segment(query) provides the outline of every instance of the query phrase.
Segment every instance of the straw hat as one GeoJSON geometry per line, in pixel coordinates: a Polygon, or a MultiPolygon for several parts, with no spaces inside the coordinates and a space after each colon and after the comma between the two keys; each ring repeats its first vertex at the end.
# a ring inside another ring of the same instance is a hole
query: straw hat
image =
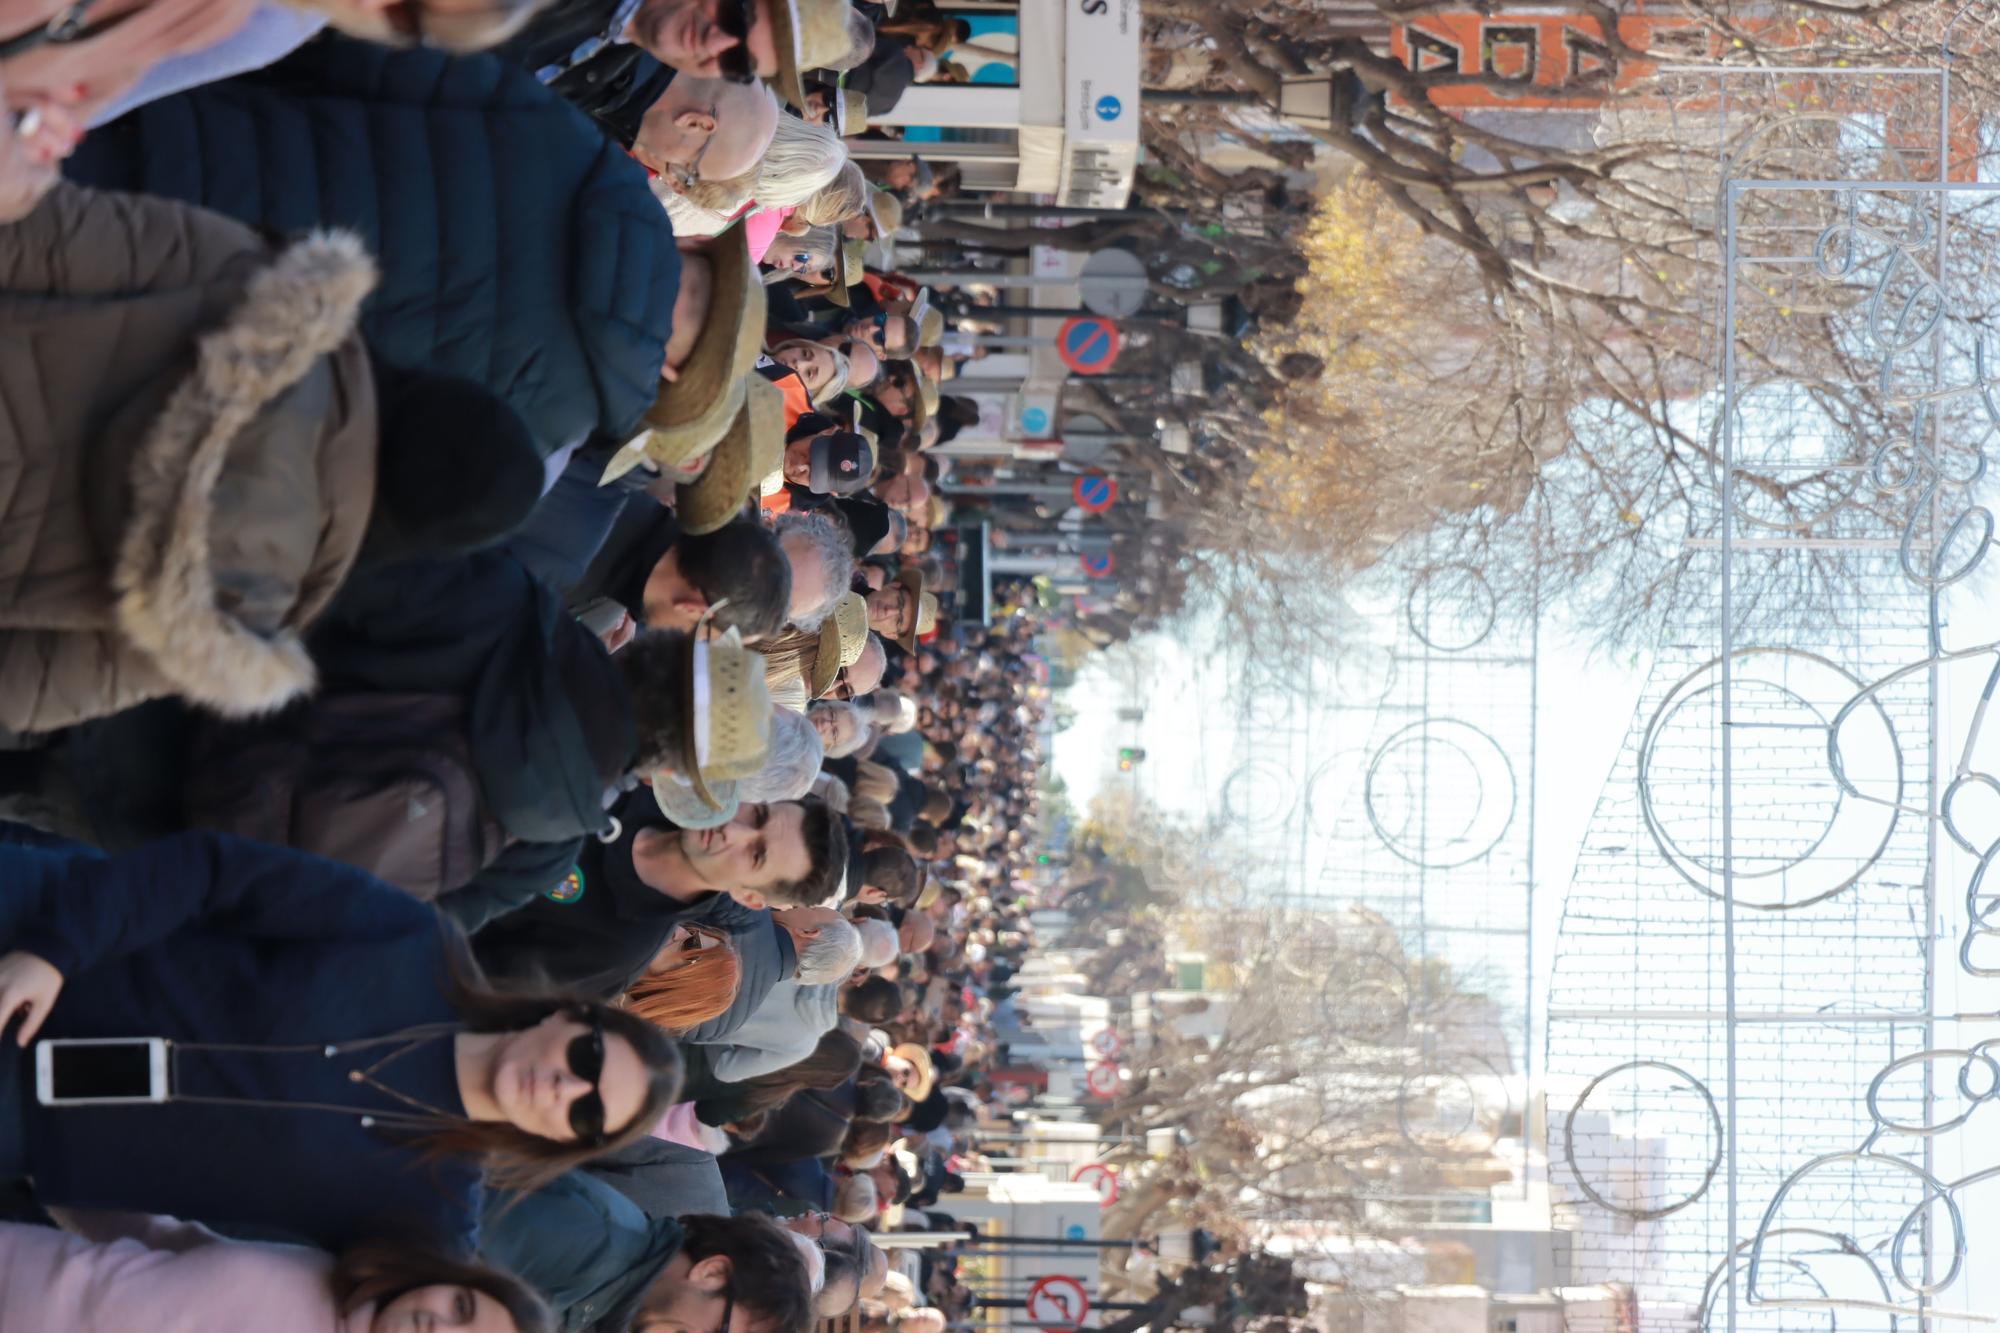
{"type": "Polygon", "coordinates": [[[689,635],[689,678],[691,685],[687,696],[681,774],[704,803],[719,810],[725,802],[710,785],[728,783],[728,800],[734,800],[733,781],[759,772],[768,760],[772,709],[762,657],[744,645],[734,627],[720,637],[707,640],[689,635]]]}
{"type": "Polygon", "coordinates": [[[743,381],[762,349],[769,306],[742,227],[735,227],[699,250],[711,266],[713,280],[710,307],[694,346],[673,382],[664,381],[637,435],[614,455],[599,484],[615,479],[646,460],[665,470],[711,449],[739,414],[743,403],[743,381]]]}
{"type": "Polygon", "coordinates": [[[833,269],[826,298],[835,305],[847,309],[851,304],[848,288],[861,282],[865,271],[864,243],[856,238],[841,237],[835,248],[833,269]]]}
{"type": "Polygon", "coordinates": [[[866,95],[858,90],[848,90],[844,86],[837,91],[834,109],[834,116],[837,133],[843,138],[864,133],[868,128],[866,95]]]}
{"type": "Polygon", "coordinates": [[[707,471],[696,481],[677,488],[676,512],[683,531],[695,535],[710,533],[726,525],[765,476],[783,466],[784,436],[784,393],[759,374],[745,376],[742,406],[716,447],[707,471]]]}
{"type": "Polygon", "coordinates": [[[903,221],[903,205],[901,199],[892,192],[870,184],[864,207],[874,227],[878,239],[886,238],[901,228],[903,221]]]}
{"type": "Polygon", "coordinates": [[[910,362],[917,389],[917,401],[912,404],[912,429],[920,429],[936,414],[940,401],[940,393],[937,383],[929,377],[920,364],[910,362]]]}
{"type": "Polygon", "coordinates": [[[807,100],[802,74],[809,70],[829,67],[847,52],[851,43],[846,18],[850,6],[847,0],[772,0],[773,33],[780,69],[768,80],[783,99],[802,111],[807,100]]]}
{"type": "Polygon", "coordinates": [[[928,1050],[914,1043],[902,1043],[891,1048],[889,1054],[913,1065],[917,1073],[917,1082],[905,1091],[912,1101],[921,1102],[928,1098],[935,1081],[935,1069],[928,1050]]]}
{"type": "Polygon", "coordinates": [[[832,612],[822,624],[810,682],[810,698],[821,698],[831,686],[837,673],[857,661],[865,648],[868,631],[866,601],[860,594],[849,592],[842,595],[832,612]]]}
{"type": "Polygon", "coordinates": [[[935,627],[938,608],[938,601],[935,595],[925,590],[923,571],[914,567],[904,567],[897,573],[897,582],[906,588],[917,610],[910,630],[897,636],[896,642],[907,653],[915,653],[919,637],[931,632],[935,627]]]}
{"type": "Polygon", "coordinates": [[[711,807],[697,794],[689,783],[666,770],[657,770],[651,777],[650,788],[660,811],[677,826],[685,830],[702,831],[731,822],[740,807],[736,782],[717,779],[709,782],[709,788],[720,805],[711,807]]]}

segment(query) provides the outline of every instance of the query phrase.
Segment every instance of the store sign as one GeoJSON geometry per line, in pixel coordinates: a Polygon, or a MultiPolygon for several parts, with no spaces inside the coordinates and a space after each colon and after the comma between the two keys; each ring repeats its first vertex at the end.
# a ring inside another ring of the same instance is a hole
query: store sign
{"type": "Polygon", "coordinates": [[[1122,208],[1128,201],[1138,156],[1140,85],[1139,67],[1141,14],[1139,0],[1067,0],[1065,11],[1065,154],[1058,192],[1062,206],[1122,208]]]}

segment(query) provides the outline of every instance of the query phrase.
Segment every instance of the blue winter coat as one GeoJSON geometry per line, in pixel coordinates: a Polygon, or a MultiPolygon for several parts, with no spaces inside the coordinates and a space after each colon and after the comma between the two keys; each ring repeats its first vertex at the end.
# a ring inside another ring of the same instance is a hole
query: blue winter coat
{"type": "Polygon", "coordinates": [[[282,234],[335,225],[359,231],[382,267],[382,282],[364,309],[362,328],[374,351],[392,362],[462,375],[491,388],[520,413],[545,454],[597,430],[624,439],[656,396],[681,268],[672,230],[640,167],[579,112],[524,72],[489,56],[451,58],[428,50],[397,51],[327,36],[263,71],[165,98],[91,133],[65,170],[83,182],[197,203],[282,234]]]}
{"type": "MultiPolygon", "coordinates": [[[[328,1057],[318,1048],[457,1020],[446,994],[445,934],[434,909],[358,870],[308,855],[209,833],[187,833],[113,859],[82,851],[0,845],[0,951],[22,949],[52,963],[65,979],[40,1038],[161,1036],[178,1043],[306,1047],[289,1053],[181,1050],[174,1061],[175,1094],[287,1103],[328,1103],[390,1116],[408,1108],[347,1077],[398,1048],[391,1045],[328,1057]]],[[[475,1244],[481,1189],[478,1168],[465,1160],[423,1161],[421,1150],[364,1125],[355,1114],[299,1108],[186,1103],[50,1108],[37,1103],[30,1074],[5,1112],[22,1128],[36,1195],[44,1205],[167,1214],[219,1226],[296,1236],[332,1250],[381,1234],[418,1236],[466,1252],[475,1244]]],[[[378,1070],[381,1082],[441,1113],[462,1116],[452,1042],[448,1035],[419,1045],[378,1070]]]]}

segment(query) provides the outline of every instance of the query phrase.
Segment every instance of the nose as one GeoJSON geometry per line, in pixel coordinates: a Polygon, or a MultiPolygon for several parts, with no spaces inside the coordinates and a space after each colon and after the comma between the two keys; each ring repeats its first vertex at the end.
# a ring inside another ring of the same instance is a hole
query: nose
{"type": "Polygon", "coordinates": [[[565,1106],[586,1091],[591,1086],[578,1076],[565,1065],[557,1070],[554,1077],[548,1081],[554,1103],[558,1106],[565,1106]]]}

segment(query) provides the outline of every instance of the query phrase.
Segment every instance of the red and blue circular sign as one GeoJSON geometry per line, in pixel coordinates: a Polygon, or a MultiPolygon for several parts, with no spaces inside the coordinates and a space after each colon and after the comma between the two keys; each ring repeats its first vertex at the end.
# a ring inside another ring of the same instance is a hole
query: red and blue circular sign
{"type": "Polygon", "coordinates": [[[1108,577],[1112,573],[1115,566],[1114,558],[1109,551],[1099,554],[1086,554],[1080,557],[1080,561],[1083,572],[1087,577],[1096,578],[1108,577]]]}
{"type": "Polygon", "coordinates": [[[1077,477],[1073,483],[1072,493],[1075,503],[1087,513],[1096,514],[1105,512],[1115,504],[1118,494],[1118,488],[1115,479],[1101,473],[1090,473],[1077,477]]]}
{"type": "Polygon", "coordinates": [[[1064,322],[1057,334],[1057,349],[1060,359],[1075,373],[1089,375],[1104,374],[1116,360],[1121,346],[1121,339],[1115,321],[1097,316],[1078,316],[1064,322]]]}

